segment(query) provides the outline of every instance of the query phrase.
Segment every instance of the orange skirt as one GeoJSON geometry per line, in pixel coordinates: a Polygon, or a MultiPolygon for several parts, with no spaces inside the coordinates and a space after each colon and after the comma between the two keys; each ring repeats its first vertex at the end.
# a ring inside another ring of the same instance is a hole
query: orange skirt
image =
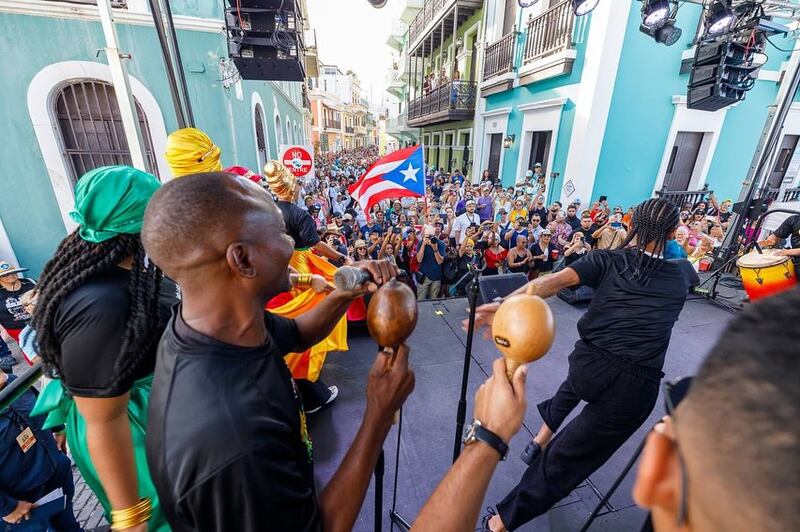
{"type": "MultiPolygon", "coordinates": [[[[290,353],[284,357],[294,379],[305,379],[315,382],[318,378],[328,352],[348,350],[347,337],[347,320],[344,315],[328,336],[321,342],[309,349],[301,353],[290,353]]],[[[280,294],[268,302],[266,309],[277,315],[288,318],[295,318],[312,309],[325,298],[326,294],[318,294],[310,289],[296,289],[280,294]]],[[[323,258],[313,254],[311,250],[295,250],[290,260],[290,265],[300,273],[319,274],[332,282],[336,267],[323,258]]]]}

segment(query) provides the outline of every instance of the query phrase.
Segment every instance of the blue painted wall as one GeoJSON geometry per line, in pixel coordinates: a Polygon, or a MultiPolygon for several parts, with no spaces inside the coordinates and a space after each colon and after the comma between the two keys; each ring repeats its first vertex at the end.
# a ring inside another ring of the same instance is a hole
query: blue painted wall
{"type": "MultiPolygon", "coordinates": [[[[665,148],[674,112],[673,95],[686,95],[688,74],[679,74],[682,52],[690,46],[700,13],[700,6],[685,4],[679,11],[677,25],[685,30],[679,42],[668,48],[640,32],[640,3],[633,2],[631,7],[601,152],[596,174],[592,200],[604,194],[615,204],[626,206],[640,202],[651,195],[665,148]]],[[[773,102],[777,93],[777,82],[758,81],[742,103],[728,109],[705,182],[721,197],[737,196],[767,114],[767,106],[773,102]]],[[[768,45],[766,51],[770,57],[763,69],[777,71],[789,55],[778,51],[768,45]]],[[[791,48],[791,41],[774,36],[771,40],[781,47],[791,48]]]]}
{"type": "MultiPolygon", "coordinates": [[[[516,134],[516,141],[512,147],[506,150],[500,174],[504,186],[513,185],[517,180],[517,163],[522,150],[522,125],[524,114],[516,109],[518,105],[560,97],[560,95],[555,89],[569,85],[580,83],[585,57],[585,37],[588,33],[592,15],[576,19],[575,29],[573,35],[576,51],[576,56],[571,73],[529,84],[486,97],[486,110],[489,111],[510,106],[512,110],[508,117],[507,134],[516,134]]],[[[561,120],[553,160],[548,164],[547,172],[558,172],[562,176],[551,187],[551,191],[561,189],[574,118],[575,108],[574,102],[568,100],[562,110],[561,120]]],[[[517,51],[524,45],[524,32],[518,41],[517,51]]],[[[517,66],[519,67],[522,54],[517,54],[517,66]]]]}
{"type": "MultiPolygon", "coordinates": [[[[28,111],[27,94],[30,81],[43,67],[62,61],[104,61],[102,55],[97,59],[94,55],[104,42],[99,23],[57,18],[2,14],[0,18],[0,32],[4,37],[0,49],[4,57],[18,59],[0,63],[0,108],[5,134],[0,149],[0,214],[19,262],[36,276],[66,233],[28,111]],[[31,35],[39,35],[35,46],[31,46],[31,35]]],[[[225,165],[239,164],[255,168],[257,164],[251,114],[251,94],[258,90],[263,101],[270,146],[274,155],[277,143],[274,127],[273,94],[284,125],[287,116],[302,129],[303,118],[284,93],[268,82],[244,81],[242,101],[236,98],[233,88],[225,90],[220,82],[219,59],[227,53],[223,34],[179,30],[178,34],[183,60],[188,69],[201,71],[186,73],[196,124],[207,132],[221,148],[225,165]]],[[[133,61],[128,62],[129,73],[143,82],[158,101],[168,133],[177,127],[161,55],[153,27],[118,25],[121,50],[133,54],[133,61]]],[[[176,14],[219,16],[218,7],[206,9],[215,3],[183,1],[172,2],[176,14]]]]}

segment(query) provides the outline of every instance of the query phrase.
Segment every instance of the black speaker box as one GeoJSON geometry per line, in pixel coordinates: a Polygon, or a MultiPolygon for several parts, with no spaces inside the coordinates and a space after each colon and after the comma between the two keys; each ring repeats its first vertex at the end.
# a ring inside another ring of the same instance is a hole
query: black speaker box
{"type": "Polygon", "coordinates": [[[505,297],[525,285],[528,281],[526,274],[522,273],[508,273],[510,274],[482,276],[479,281],[479,286],[478,305],[490,302],[499,297],[505,297]]]}

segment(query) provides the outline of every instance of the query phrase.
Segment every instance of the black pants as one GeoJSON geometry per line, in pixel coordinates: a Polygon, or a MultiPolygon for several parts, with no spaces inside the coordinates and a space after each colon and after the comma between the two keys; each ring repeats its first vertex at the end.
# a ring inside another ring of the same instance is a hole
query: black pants
{"type": "Polygon", "coordinates": [[[327,385],[320,379],[314,382],[304,379],[296,379],[295,383],[303,401],[303,406],[306,411],[322,406],[327,402],[331,395],[327,385]]]}
{"type": "Polygon", "coordinates": [[[657,399],[661,370],[637,366],[579,340],[569,358],[569,374],[552,398],[537,405],[545,424],[555,433],[570,413],[582,399],[588,403],[576,417],[560,430],[524,473],[520,482],[496,507],[506,528],[512,530],[545,513],[557,502],[566,496],[607,461],[650,415],[657,399]]]}

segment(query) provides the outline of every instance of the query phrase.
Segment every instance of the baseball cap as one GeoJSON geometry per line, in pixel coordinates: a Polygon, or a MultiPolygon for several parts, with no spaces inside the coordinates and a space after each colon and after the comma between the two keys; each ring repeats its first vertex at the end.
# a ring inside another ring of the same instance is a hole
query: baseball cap
{"type": "Polygon", "coordinates": [[[320,210],[320,206],[317,204],[313,204],[308,206],[308,210],[311,211],[311,210],[318,211],[320,210]]]}
{"type": "Polygon", "coordinates": [[[545,229],[541,231],[540,235],[552,235],[551,231],[549,229],[545,229]]]}
{"type": "Polygon", "coordinates": [[[342,220],[347,220],[351,221],[353,220],[353,216],[350,214],[349,213],[345,213],[342,218],[344,219],[342,220]]]}
{"type": "Polygon", "coordinates": [[[471,205],[469,204],[476,205],[476,202],[472,199],[468,199],[465,205],[471,205]]]}
{"type": "Polygon", "coordinates": [[[582,203],[580,198],[576,198],[573,202],[574,204],[578,205],[582,203]]]}
{"type": "Polygon", "coordinates": [[[526,177],[531,177],[533,175],[533,171],[529,169],[529,170],[526,171],[526,177]]]}
{"type": "Polygon", "coordinates": [[[543,165],[539,162],[538,162],[534,164],[534,168],[541,168],[542,166],[543,165]]]}

